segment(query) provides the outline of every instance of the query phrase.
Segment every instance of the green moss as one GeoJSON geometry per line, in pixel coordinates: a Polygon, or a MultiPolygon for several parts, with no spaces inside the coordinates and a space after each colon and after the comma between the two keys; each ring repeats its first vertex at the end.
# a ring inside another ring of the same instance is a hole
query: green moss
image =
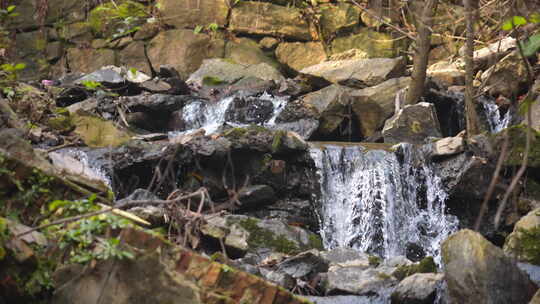
{"type": "MultiPolygon", "coordinates": [[[[514,126],[506,129],[508,133],[509,143],[509,150],[510,152],[504,164],[508,166],[520,166],[521,164],[526,145],[526,126],[520,125],[518,126],[514,126]]],[[[531,129],[532,137],[528,160],[528,167],[540,167],[540,133],[531,129]]],[[[499,133],[491,136],[494,147],[501,147],[504,139],[503,132],[499,133]]]]}
{"type": "Polygon", "coordinates": [[[283,142],[283,140],[286,135],[286,131],[280,130],[275,133],[272,144],[271,149],[272,152],[275,153],[279,150],[283,142]]]}
{"type": "Polygon", "coordinates": [[[436,265],[432,257],[427,257],[423,259],[417,264],[407,265],[400,266],[391,274],[399,280],[405,279],[404,278],[416,273],[436,273],[437,269],[436,265]]]}
{"type": "Polygon", "coordinates": [[[72,120],[69,116],[59,115],[49,119],[47,124],[52,128],[58,131],[63,132],[68,132],[74,129],[74,125],[72,120]]]}
{"type": "Polygon", "coordinates": [[[419,133],[423,130],[422,129],[420,122],[416,121],[413,121],[411,125],[411,131],[414,133],[419,133]]]}
{"type": "Polygon", "coordinates": [[[248,241],[249,245],[258,248],[271,248],[276,250],[276,251],[288,254],[295,254],[300,252],[300,249],[296,243],[287,239],[287,238],[281,235],[276,236],[274,233],[268,230],[258,227],[259,220],[251,218],[249,218],[239,222],[240,226],[247,230],[249,233],[249,237],[248,241]]]}
{"type": "Polygon", "coordinates": [[[223,135],[228,138],[234,139],[243,137],[247,132],[248,131],[247,128],[242,128],[238,127],[240,128],[233,128],[226,131],[225,131],[223,135]]]}
{"type": "Polygon", "coordinates": [[[376,267],[380,265],[381,261],[382,261],[380,257],[373,255],[369,255],[368,260],[370,266],[372,266],[376,267]]]}
{"type": "Polygon", "coordinates": [[[519,233],[517,234],[515,243],[516,245],[515,251],[526,261],[531,264],[540,265],[540,226],[533,227],[535,228],[524,230],[526,229],[518,229],[519,233]]]}
{"type": "Polygon", "coordinates": [[[310,247],[320,250],[323,250],[324,248],[322,241],[322,240],[318,235],[314,234],[310,234],[309,237],[309,241],[310,247]]]}

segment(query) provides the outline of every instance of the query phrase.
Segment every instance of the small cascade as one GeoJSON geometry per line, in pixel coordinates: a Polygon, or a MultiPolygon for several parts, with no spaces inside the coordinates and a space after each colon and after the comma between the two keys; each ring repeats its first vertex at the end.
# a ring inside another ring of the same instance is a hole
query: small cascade
{"type": "Polygon", "coordinates": [[[78,163],[74,173],[84,175],[92,179],[97,179],[103,181],[107,186],[112,187],[111,178],[107,172],[103,167],[102,164],[94,160],[91,160],[86,152],[82,150],[73,148],[68,148],[64,149],[60,149],[57,153],[61,154],[78,161],[78,163]]]}
{"type": "Polygon", "coordinates": [[[490,98],[485,98],[483,97],[479,99],[483,107],[485,116],[490,129],[490,133],[497,133],[509,126],[511,120],[511,116],[510,111],[505,111],[507,112],[502,116],[499,107],[494,101],[494,100],[490,98]]]}
{"type": "MultiPolygon", "coordinates": [[[[238,95],[233,95],[215,102],[205,101],[194,101],[186,105],[182,110],[182,119],[185,124],[185,130],[180,132],[176,131],[170,132],[169,136],[173,137],[179,134],[188,133],[200,129],[204,129],[206,134],[212,134],[219,131],[220,127],[227,123],[233,126],[243,126],[244,124],[232,121],[227,121],[227,112],[237,99],[238,95]]],[[[262,125],[271,128],[275,123],[275,121],[286,105],[289,97],[276,97],[265,92],[254,99],[258,100],[271,102],[273,108],[271,116],[267,119],[259,123],[262,125]]],[[[256,101],[248,106],[255,109],[259,106],[256,101]]]]}
{"type": "Polygon", "coordinates": [[[329,249],[342,246],[351,247],[361,251],[379,255],[386,258],[399,255],[406,255],[411,248],[421,248],[426,255],[433,256],[439,263],[439,243],[457,228],[457,219],[445,213],[445,201],[447,196],[440,179],[430,167],[428,161],[421,151],[416,150],[412,145],[404,144],[397,146],[397,152],[366,148],[361,145],[314,144],[310,151],[319,175],[321,188],[321,233],[325,247],[329,249]]]}

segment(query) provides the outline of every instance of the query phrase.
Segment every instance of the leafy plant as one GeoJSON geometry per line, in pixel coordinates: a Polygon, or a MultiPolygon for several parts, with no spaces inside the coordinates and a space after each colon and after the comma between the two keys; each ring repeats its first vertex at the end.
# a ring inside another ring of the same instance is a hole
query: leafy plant
{"type": "Polygon", "coordinates": [[[141,25],[146,22],[150,15],[143,4],[128,0],[118,4],[111,2],[105,3],[98,6],[91,11],[88,19],[88,23],[94,32],[112,40],[131,34],[139,30],[141,25]]]}
{"type": "Polygon", "coordinates": [[[90,80],[83,80],[85,81],[81,81],[81,84],[87,89],[91,91],[94,91],[102,86],[103,85],[99,82],[90,80]]]}
{"type": "Polygon", "coordinates": [[[26,64],[22,63],[13,64],[11,63],[6,63],[1,65],[0,66],[0,87],[5,96],[9,98],[14,96],[15,94],[14,86],[19,77],[19,72],[26,68],[26,64]]]}
{"type": "MultiPolygon", "coordinates": [[[[510,31],[516,29],[529,23],[540,23],[540,13],[535,13],[527,18],[520,16],[514,16],[504,22],[502,26],[502,30],[510,31]]],[[[528,40],[519,42],[522,48],[524,56],[529,57],[535,54],[540,48],[540,33],[537,33],[531,36],[530,36],[528,40]]]]}

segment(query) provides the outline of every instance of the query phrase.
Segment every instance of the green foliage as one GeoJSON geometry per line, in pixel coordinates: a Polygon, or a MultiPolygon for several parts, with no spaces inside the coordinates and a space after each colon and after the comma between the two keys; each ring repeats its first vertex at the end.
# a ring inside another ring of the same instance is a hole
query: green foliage
{"type": "MultiPolygon", "coordinates": [[[[82,219],[69,224],[65,228],[60,226],[51,226],[47,232],[53,236],[58,236],[60,249],[66,249],[69,253],[69,261],[71,262],[84,264],[93,260],[104,260],[112,258],[121,259],[133,259],[134,255],[130,251],[123,249],[118,238],[114,237],[105,237],[105,235],[111,235],[112,231],[131,226],[131,221],[108,213],[82,219]]],[[[72,216],[100,210],[100,206],[95,203],[95,196],[91,196],[89,199],[77,201],[59,200],[55,200],[49,204],[49,211],[57,215],[72,216]]]]}
{"type": "Polygon", "coordinates": [[[88,19],[88,23],[92,30],[99,36],[110,38],[111,40],[131,34],[139,30],[141,25],[151,16],[146,11],[146,7],[142,4],[134,1],[126,0],[128,1],[123,1],[118,4],[114,2],[109,2],[99,5],[90,12],[88,19]]]}
{"type": "Polygon", "coordinates": [[[90,80],[83,80],[85,81],[81,81],[81,83],[87,90],[94,91],[102,86],[103,85],[99,82],[90,80]]]}
{"type": "Polygon", "coordinates": [[[19,72],[26,68],[26,64],[22,63],[18,63],[14,64],[10,63],[0,65],[0,87],[4,95],[9,98],[14,97],[16,92],[14,88],[15,84],[19,77],[19,72]]]}
{"type": "Polygon", "coordinates": [[[540,265],[540,225],[528,230],[522,229],[518,229],[519,232],[516,237],[517,238],[516,242],[517,246],[516,250],[520,256],[521,256],[528,262],[536,265],[540,265]]]}
{"type": "MultiPolygon", "coordinates": [[[[509,19],[502,24],[502,29],[508,31],[518,28],[525,25],[529,23],[540,23],[540,13],[535,13],[530,15],[528,19],[522,16],[514,16],[509,19]]],[[[528,57],[533,56],[540,48],[540,32],[531,36],[528,40],[519,42],[522,48],[524,57],[528,57]]]]}

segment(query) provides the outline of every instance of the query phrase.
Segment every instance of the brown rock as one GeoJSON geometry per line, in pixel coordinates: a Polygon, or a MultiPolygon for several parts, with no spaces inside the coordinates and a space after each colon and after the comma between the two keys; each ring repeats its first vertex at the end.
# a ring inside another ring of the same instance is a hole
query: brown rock
{"type": "Polygon", "coordinates": [[[278,61],[283,64],[296,71],[299,71],[307,67],[318,64],[326,59],[326,55],[323,44],[319,42],[310,42],[304,43],[298,42],[288,43],[280,43],[275,52],[278,61]]]}
{"type": "Polygon", "coordinates": [[[158,5],[161,16],[161,20],[167,24],[172,25],[178,28],[190,28],[192,29],[199,25],[204,26],[214,23],[223,28],[227,23],[227,18],[229,11],[229,5],[227,0],[184,0],[180,1],[176,0],[158,0],[158,5]]]}
{"type": "Polygon", "coordinates": [[[70,68],[74,71],[85,73],[93,72],[104,66],[111,65],[115,65],[116,61],[116,56],[114,51],[109,49],[98,49],[100,50],[93,49],[69,48],[66,55],[70,68]]]}

